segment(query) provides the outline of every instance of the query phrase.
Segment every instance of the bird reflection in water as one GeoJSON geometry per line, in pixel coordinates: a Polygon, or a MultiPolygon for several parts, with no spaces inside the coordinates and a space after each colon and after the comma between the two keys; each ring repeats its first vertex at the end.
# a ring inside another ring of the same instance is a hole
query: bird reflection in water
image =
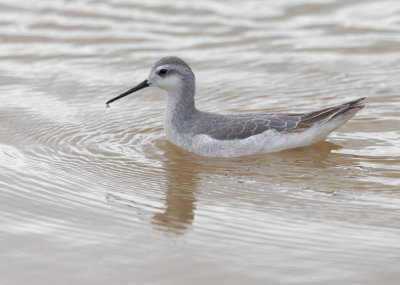
{"type": "MultiPolygon", "coordinates": [[[[165,190],[165,196],[162,200],[163,206],[157,209],[156,213],[152,214],[151,223],[155,229],[175,234],[184,234],[193,224],[197,203],[197,195],[199,191],[200,180],[225,173],[245,177],[250,177],[263,185],[282,183],[280,184],[296,185],[312,178],[315,183],[325,183],[313,176],[316,168],[328,171],[336,165],[347,165],[342,156],[331,152],[340,149],[340,145],[324,141],[313,146],[260,156],[252,156],[244,158],[231,159],[205,158],[184,152],[169,143],[160,146],[165,152],[161,160],[163,164],[162,167],[166,181],[160,184],[162,194],[165,190]],[[295,173],[303,173],[303,175],[292,175],[295,173]]],[[[111,202],[133,206],[135,202],[110,194],[106,198],[111,202]]],[[[239,199],[236,195],[232,196],[226,192],[226,198],[239,199]]],[[[258,195],[256,190],[253,195],[258,195]]],[[[274,195],[274,190],[269,194],[274,195]]],[[[315,191],[320,188],[316,186],[315,191]]]]}
{"type": "Polygon", "coordinates": [[[196,191],[199,178],[197,177],[196,164],[185,160],[183,157],[178,157],[164,162],[164,168],[167,173],[166,191],[165,202],[165,206],[164,211],[154,214],[152,223],[158,228],[161,226],[163,230],[176,233],[183,233],[183,231],[191,225],[194,219],[194,214],[196,206],[196,191]]]}

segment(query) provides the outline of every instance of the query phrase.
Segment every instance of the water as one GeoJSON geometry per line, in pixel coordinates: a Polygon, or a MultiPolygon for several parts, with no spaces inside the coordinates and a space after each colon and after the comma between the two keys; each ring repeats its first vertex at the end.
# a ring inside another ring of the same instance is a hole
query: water
{"type": "Polygon", "coordinates": [[[400,279],[400,120],[398,111],[400,107],[400,5],[398,1],[236,1],[204,1],[197,3],[186,1],[35,1],[0,0],[0,252],[0,284],[337,284],[342,283],[375,284],[397,284],[400,279]],[[265,155],[231,159],[203,158],[180,150],[166,141],[162,126],[165,97],[163,91],[147,88],[115,103],[109,112],[104,107],[105,102],[145,79],[152,63],[164,55],[180,56],[190,63],[197,77],[197,105],[200,109],[218,112],[289,112],[308,111],[364,96],[368,96],[369,106],[325,141],[310,147],[265,155]]]}

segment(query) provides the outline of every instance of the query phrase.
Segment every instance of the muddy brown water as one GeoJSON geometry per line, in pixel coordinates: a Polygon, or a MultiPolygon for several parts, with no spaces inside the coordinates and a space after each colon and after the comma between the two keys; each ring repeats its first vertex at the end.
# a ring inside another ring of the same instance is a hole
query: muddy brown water
{"type": "Polygon", "coordinates": [[[396,1],[303,0],[299,1],[173,1],[26,1],[0,0],[0,284],[400,284],[400,3],[396,1]],[[184,152],[167,142],[163,130],[164,92],[154,89],[147,89],[113,103],[109,112],[105,107],[106,101],[145,79],[153,61],[165,55],[176,55],[186,59],[197,75],[197,105],[200,109],[218,112],[296,112],[316,109],[364,96],[368,97],[368,107],[323,142],[309,147],[264,155],[230,159],[205,158],[184,152]]]}

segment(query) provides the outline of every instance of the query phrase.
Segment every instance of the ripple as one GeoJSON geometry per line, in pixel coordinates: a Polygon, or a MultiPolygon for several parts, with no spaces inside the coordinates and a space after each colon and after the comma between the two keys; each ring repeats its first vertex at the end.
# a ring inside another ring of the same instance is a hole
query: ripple
{"type": "Polygon", "coordinates": [[[33,6],[26,3],[4,0],[0,5],[0,73],[2,101],[0,108],[0,155],[1,219],[6,275],[19,284],[31,283],[44,273],[49,280],[62,278],[73,283],[157,283],[160,279],[171,284],[203,279],[212,283],[307,283],[347,282],[373,284],[398,280],[399,228],[396,210],[400,207],[399,182],[398,78],[400,57],[398,51],[399,9],[396,1],[365,2],[361,1],[250,1],[232,3],[205,1],[197,3],[182,1],[170,3],[117,0],[109,1],[39,1],[33,6]],[[265,155],[230,159],[205,158],[184,152],[167,141],[163,130],[164,92],[149,88],[119,101],[106,112],[104,102],[144,79],[155,58],[171,54],[182,56],[192,65],[197,77],[197,104],[200,109],[218,112],[296,112],[313,110],[363,96],[368,96],[369,106],[324,142],[309,147],[265,155]],[[387,274],[381,279],[382,266],[387,274]]]}

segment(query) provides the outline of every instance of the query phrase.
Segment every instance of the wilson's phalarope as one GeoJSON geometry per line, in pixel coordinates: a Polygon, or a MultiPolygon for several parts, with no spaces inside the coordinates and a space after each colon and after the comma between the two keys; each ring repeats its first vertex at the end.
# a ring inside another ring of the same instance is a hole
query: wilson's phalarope
{"type": "Polygon", "coordinates": [[[108,101],[107,105],[127,95],[146,87],[157,87],[167,91],[167,104],[164,119],[164,124],[167,140],[187,151],[206,156],[227,157],[234,157],[280,151],[286,149],[301,147],[315,143],[322,140],[331,132],[338,128],[352,117],[360,110],[365,107],[363,103],[364,97],[336,106],[312,112],[292,114],[288,113],[268,114],[264,113],[218,114],[200,111],[195,106],[195,77],[190,67],[181,59],[177,57],[164,57],[154,63],[147,79],[135,87],[108,101]]]}

